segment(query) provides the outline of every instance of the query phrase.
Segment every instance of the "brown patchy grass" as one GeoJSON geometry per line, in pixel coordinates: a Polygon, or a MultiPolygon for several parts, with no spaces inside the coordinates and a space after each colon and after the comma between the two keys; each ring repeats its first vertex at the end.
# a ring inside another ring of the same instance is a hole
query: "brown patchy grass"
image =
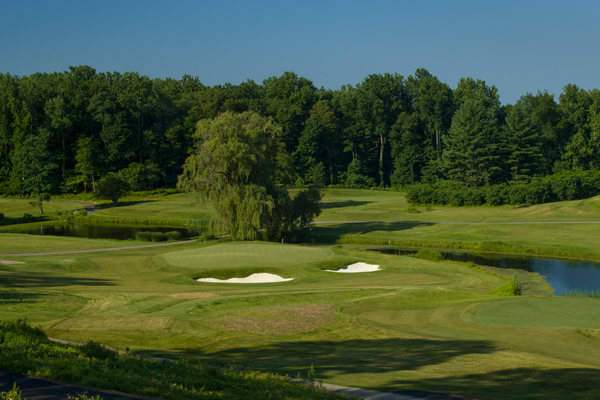
{"type": "Polygon", "coordinates": [[[194,292],[190,293],[177,293],[168,295],[171,297],[178,298],[194,299],[198,299],[209,298],[218,296],[218,295],[214,293],[202,292],[194,292]]]}
{"type": "Polygon", "coordinates": [[[283,335],[295,333],[311,331],[328,325],[335,322],[336,318],[332,305],[322,304],[305,304],[297,306],[281,306],[257,308],[248,310],[240,310],[215,319],[209,322],[212,324],[229,330],[240,331],[269,335],[283,335]]]}

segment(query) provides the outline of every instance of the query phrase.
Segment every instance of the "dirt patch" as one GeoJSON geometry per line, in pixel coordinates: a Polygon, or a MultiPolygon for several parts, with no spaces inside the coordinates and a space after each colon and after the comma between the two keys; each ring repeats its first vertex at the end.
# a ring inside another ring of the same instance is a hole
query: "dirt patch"
{"type": "Polygon", "coordinates": [[[310,331],[320,328],[335,322],[336,318],[332,305],[320,304],[303,304],[305,305],[268,307],[237,311],[210,321],[211,324],[227,329],[231,330],[270,335],[282,335],[310,331]]]}
{"type": "Polygon", "coordinates": [[[197,292],[193,293],[178,293],[168,295],[171,297],[179,298],[194,299],[198,299],[215,297],[218,295],[217,294],[205,292],[197,292]]]}

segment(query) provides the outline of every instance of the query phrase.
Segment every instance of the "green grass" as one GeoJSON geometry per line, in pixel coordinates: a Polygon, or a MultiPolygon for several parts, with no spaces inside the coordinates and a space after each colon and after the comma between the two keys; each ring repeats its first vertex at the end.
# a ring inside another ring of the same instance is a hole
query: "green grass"
{"type": "Polygon", "coordinates": [[[324,202],[324,210],[316,221],[416,221],[439,222],[478,222],[483,223],[506,222],[588,221],[600,221],[600,196],[583,200],[568,201],[521,207],[507,206],[490,207],[486,206],[459,207],[443,206],[418,206],[414,207],[419,213],[404,213],[410,206],[406,201],[403,193],[399,192],[374,191],[368,190],[349,190],[340,189],[325,191],[323,196],[324,202]]]}
{"type": "Polygon", "coordinates": [[[0,254],[42,253],[47,252],[72,251],[77,250],[89,250],[118,247],[141,245],[147,244],[142,242],[128,241],[121,241],[101,239],[91,239],[71,237],[64,237],[43,235],[32,235],[5,233],[0,233],[0,254]]]}
{"type": "Polygon", "coordinates": [[[0,368],[17,372],[32,374],[69,383],[118,391],[155,398],[176,399],[247,399],[258,396],[262,398],[311,399],[333,400],[347,398],[323,390],[295,383],[289,379],[283,379],[277,376],[255,372],[241,372],[199,365],[190,360],[175,362],[161,362],[125,355],[121,355],[94,342],[89,342],[82,346],[72,346],[51,342],[44,335],[25,324],[0,321],[0,368]]]}
{"type": "MultiPolygon", "coordinates": [[[[0,198],[0,213],[4,214],[6,218],[21,218],[25,212],[39,217],[39,207],[34,207],[29,204],[32,200],[30,199],[16,199],[0,198]]],[[[43,205],[44,215],[84,208],[83,206],[79,204],[67,203],[55,201],[48,202],[44,202],[43,205]]]]}
{"type": "Polygon", "coordinates": [[[152,199],[144,199],[132,200],[124,199],[122,202],[115,204],[106,203],[99,206],[99,210],[94,214],[105,216],[129,217],[138,218],[151,218],[155,219],[166,218],[171,218],[186,219],[195,218],[199,215],[204,216],[212,214],[212,204],[200,202],[193,198],[192,194],[174,194],[152,199]]]}
{"type": "MultiPolygon", "coordinates": [[[[249,368],[294,376],[314,365],[316,378],[333,383],[381,390],[410,389],[462,393],[493,399],[532,399],[597,398],[600,394],[594,378],[600,370],[600,340],[596,340],[597,299],[549,297],[507,297],[493,294],[508,281],[494,272],[510,276],[512,272],[450,262],[437,262],[409,257],[327,247],[309,247],[258,242],[215,244],[195,242],[170,248],[139,248],[110,253],[94,253],[18,258],[26,264],[0,266],[0,287],[12,297],[0,305],[0,318],[11,319],[28,316],[34,324],[41,323],[51,336],[81,342],[92,340],[122,349],[180,358],[191,358],[196,363],[249,368]],[[276,284],[219,284],[194,282],[194,274],[238,274],[235,268],[276,271],[295,280],[276,284]],[[322,271],[321,267],[344,264],[351,260],[380,265],[381,271],[359,274],[333,274],[322,271]],[[562,326],[559,315],[571,312],[562,326]],[[22,303],[15,297],[18,292],[27,300],[22,303]]],[[[519,278],[524,284],[539,279],[539,275],[520,271],[519,278]]]]}

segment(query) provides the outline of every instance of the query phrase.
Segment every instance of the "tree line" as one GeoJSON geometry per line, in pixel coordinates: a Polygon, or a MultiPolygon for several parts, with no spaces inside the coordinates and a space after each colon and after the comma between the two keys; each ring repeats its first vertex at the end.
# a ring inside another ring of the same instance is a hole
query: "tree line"
{"type": "Polygon", "coordinates": [[[472,189],[498,184],[520,184],[548,175],[571,171],[597,170],[600,166],[600,91],[583,89],[569,83],[555,101],[553,93],[541,92],[524,94],[515,104],[501,105],[497,88],[480,79],[462,78],[454,89],[422,68],[407,77],[397,74],[372,74],[356,85],[346,85],[337,90],[318,88],[308,79],[289,72],[266,79],[260,84],[250,80],[237,85],[227,83],[210,87],[202,84],[199,78],[186,75],[180,79],[153,79],[135,72],[99,72],[88,66],[76,66],[64,72],[38,73],[23,77],[0,73],[0,195],[18,195],[52,193],[77,193],[94,191],[99,179],[114,173],[125,179],[134,191],[175,187],[186,160],[194,152],[196,124],[228,112],[234,114],[248,111],[270,119],[281,128],[281,146],[277,146],[275,158],[288,167],[277,169],[274,183],[287,185],[404,186],[418,183],[433,184],[449,180],[472,189]],[[45,177],[40,182],[30,179],[31,174],[45,177]]]}

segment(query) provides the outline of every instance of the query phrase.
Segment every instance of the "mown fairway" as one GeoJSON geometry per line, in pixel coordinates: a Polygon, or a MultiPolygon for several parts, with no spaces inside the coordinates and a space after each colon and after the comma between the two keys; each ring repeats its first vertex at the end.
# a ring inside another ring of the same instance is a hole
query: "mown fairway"
{"type": "Polygon", "coordinates": [[[600,304],[597,299],[538,297],[500,297],[489,293],[504,284],[504,279],[460,265],[328,247],[308,247],[257,242],[213,244],[193,243],[161,248],[143,248],[103,253],[19,257],[25,264],[0,266],[0,318],[27,317],[35,323],[42,323],[51,336],[76,341],[96,340],[122,349],[181,357],[199,357],[208,363],[241,366],[303,376],[312,362],[320,379],[341,384],[386,390],[409,388],[459,392],[495,399],[535,399],[598,398],[600,391],[596,382],[600,366],[600,330],[596,317],[600,304]],[[270,272],[295,279],[284,283],[257,284],[213,284],[194,282],[198,276],[229,277],[257,272],[270,272]],[[321,271],[357,261],[381,265],[382,271],[358,274],[339,274],[321,271]]]}
{"type": "MultiPolygon", "coordinates": [[[[35,216],[39,215],[39,207],[33,207],[30,203],[32,199],[16,199],[0,198],[0,212],[3,213],[6,218],[21,218],[25,212],[35,216]]],[[[45,214],[49,214],[84,208],[83,204],[55,201],[48,202],[43,202],[43,209],[45,214]]]]}
{"type": "Polygon", "coordinates": [[[207,215],[212,213],[212,205],[202,203],[197,200],[190,194],[183,194],[178,194],[170,195],[155,199],[143,199],[125,202],[124,204],[112,204],[106,203],[100,206],[100,209],[94,213],[100,215],[106,215],[123,217],[166,218],[193,218],[199,215],[207,215]]]}

